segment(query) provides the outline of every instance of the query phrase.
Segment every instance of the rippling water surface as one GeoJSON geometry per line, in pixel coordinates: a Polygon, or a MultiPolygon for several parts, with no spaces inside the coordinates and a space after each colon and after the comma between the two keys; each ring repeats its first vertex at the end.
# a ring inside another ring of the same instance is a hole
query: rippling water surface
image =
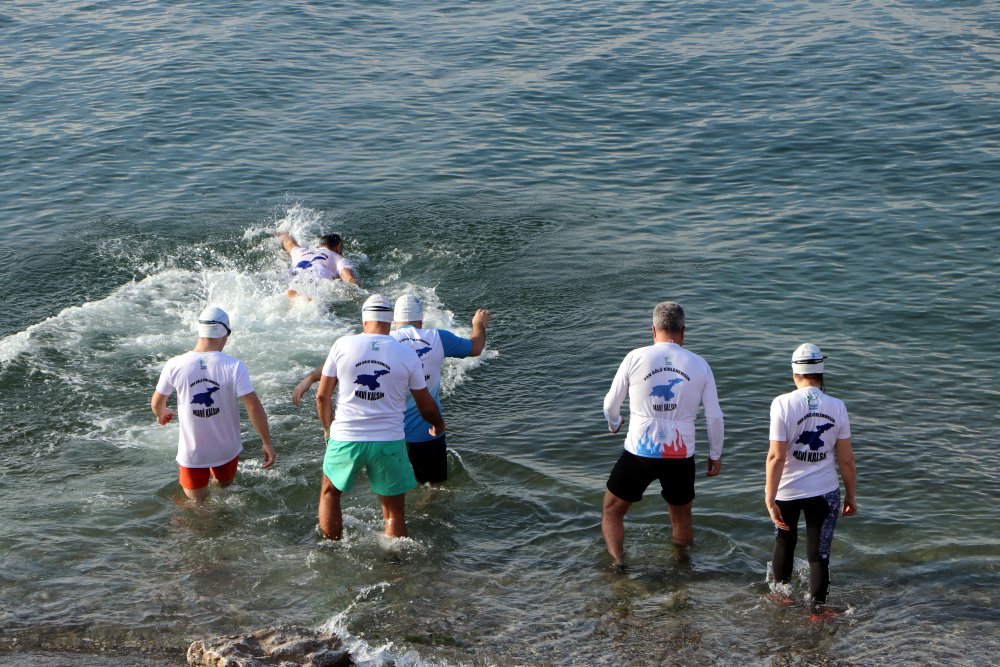
{"type": "Polygon", "coordinates": [[[366,665],[653,664],[990,664],[999,650],[1000,552],[996,416],[1000,142],[1000,15],[992,3],[965,2],[397,3],[133,2],[11,2],[0,7],[0,174],[0,421],[0,497],[7,514],[0,540],[0,652],[16,662],[21,651],[110,651],[177,659],[193,639],[281,623],[336,628],[366,665]],[[477,306],[495,312],[485,355],[449,365],[444,382],[452,478],[442,490],[416,489],[407,498],[411,539],[387,544],[376,499],[362,484],[346,496],[346,532],[341,544],[320,543],[315,518],[323,444],[311,409],[290,404],[290,389],[340,335],[356,332],[360,303],[373,292],[422,294],[433,322],[467,336],[477,306]],[[712,363],[727,419],[723,475],[697,479],[696,546],[687,561],[672,554],[664,505],[653,491],[626,519],[627,574],[611,574],[599,527],[603,483],[622,445],[601,419],[601,400],[624,353],[647,342],[651,307],[669,297],[688,309],[688,346],[712,363]],[[811,622],[801,581],[788,608],[770,601],[765,577],[772,537],[762,500],[769,400],[791,387],[787,359],[807,339],[829,354],[828,389],[847,403],[853,422],[861,514],[839,525],[832,560],[835,621],[811,622]],[[245,360],[270,417],[279,464],[264,471],[252,431],[236,485],[197,508],[178,499],[175,427],[156,427],[147,403],[163,361],[193,345],[195,316],[207,301],[228,309],[236,330],[227,350],[245,360]],[[308,302],[290,303],[283,295],[286,260],[273,234],[288,229],[306,241],[324,230],[343,233],[363,286],[326,285],[308,302]]]}

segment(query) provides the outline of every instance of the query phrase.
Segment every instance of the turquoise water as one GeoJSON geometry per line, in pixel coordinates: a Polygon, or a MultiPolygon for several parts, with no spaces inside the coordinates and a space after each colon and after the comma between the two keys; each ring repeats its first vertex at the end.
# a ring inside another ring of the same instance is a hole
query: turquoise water
{"type": "Polygon", "coordinates": [[[365,664],[487,665],[608,664],[990,664],[999,650],[1000,549],[995,421],[1000,350],[995,333],[1000,235],[1000,16],[990,3],[465,3],[132,2],[7,3],[0,10],[0,174],[0,290],[0,499],[7,511],[0,541],[0,649],[86,649],[95,645],[177,656],[195,639],[283,622],[342,631],[365,664]],[[376,500],[362,484],[347,496],[345,541],[321,544],[315,518],[323,444],[311,410],[288,400],[295,381],[320,362],[337,336],[356,331],[361,301],[374,291],[425,296],[433,322],[466,335],[477,306],[494,311],[486,355],[447,368],[444,403],[449,429],[451,481],[436,494],[420,488],[407,498],[412,540],[386,545],[376,500]],[[599,527],[602,487],[622,444],[602,423],[601,400],[624,353],[647,342],[651,306],[668,297],[686,305],[689,347],[712,363],[727,421],[722,476],[697,479],[696,545],[689,561],[675,560],[663,503],[651,492],[626,519],[627,574],[611,574],[599,527]],[[834,622],[811,623],[801,581],[789,608],[770,602],[765,578],[772,534],[762,500],[769,400],[790,388],[788,354],[807,339],[828,353],[828,389],[850,409],[859,471],[860,516],[842,520],[834,542],[831,599],[843,615],[834,622]],[[147,403],[163,361],[193,345],[195,315],[208,300],[229,310],[236,331],[227,350],[245,360],[270,417],[279,463],[264,471],[251,432],[238,484],[199,508],[180,503],[174,464],[176,429],[155,426],[147,403]],[[285,258],[272,234],[280,227],[307,239],[323,230],[342,233],[364,289],[328,285],[308,304],[283,298],[285,258]]]}

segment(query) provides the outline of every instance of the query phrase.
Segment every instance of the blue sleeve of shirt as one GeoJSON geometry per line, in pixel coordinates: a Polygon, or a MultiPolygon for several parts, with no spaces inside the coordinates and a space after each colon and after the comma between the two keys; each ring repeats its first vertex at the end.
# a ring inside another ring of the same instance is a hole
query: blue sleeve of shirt
{"type": "Polygon", "coordinates": [[[446,357],[451,357],[464,358],[470,356],[472,349],[472,340],[457,336],[449,331],[445,330],[439,330],[439,334],[446,357]]]}

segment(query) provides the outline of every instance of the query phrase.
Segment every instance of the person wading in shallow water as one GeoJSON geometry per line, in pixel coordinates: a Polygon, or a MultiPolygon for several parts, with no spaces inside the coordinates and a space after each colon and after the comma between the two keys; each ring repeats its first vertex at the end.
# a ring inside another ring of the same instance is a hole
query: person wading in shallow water
{"type": "Polygon", "coordinates": [[[169,423],[177,413],[167,408],[167,397],[176,390],[180,427],[178,454],[180,484],[189,498],[201,501],[207,497],[210,477],[215,479],[220,487],[230,486],[235,477],[240,454],[243,449],[240,431],[240,413],[236,401],[237,396],[243,403],[251,423],[263,441],[264,469],[273,465],[276,455],[271,443],[266,412],[254,390],[247,370],[242,361],[222,353],[231,333],[228,314],[219,307],[206,307],[199,316],[197,343],[192,351],[169,359],[162,370],[150,403],[152,411],[161,425],[169,423]]]}
{"type": "Polygon", "coordinates": [[[856,466],[851,441],[849,418],[844,402],[824,393],[824,356],[816,345],[807,343],[799,346],[792,354],[792,378],[797,390],[775,397],[770,408],[770,444],[766,464],[765,503],[775,528],[775,541],[772,557],[772,569],[775,582],[785,585],[791,581],[799,515],[804,513],[807,532],[806,550],[810,573],[810,596],[815,606],[826,603],[830,586],[829,561],[833,537],[841,507],[840,486],[834,461],[844,482],[843,516],[857,515],[856,488],[856,466]]]}
{"type": "Polygon", "coordinates": [[[615,570],[623,569],[624,547],[624,517],[632,504],[639,501],[653,479],[659,479],[662,497],[667,501],[672,529],[672,541],[680,549],[685,549],[694,542],[691,510],[695,492],[695,420],[699,406],[704,405],[710,451],[706,474],[712,478],[720,473],[724,434],[724,423],[713,374],[706,360],[684,348],[685,316],[680,304],[667,301],[654,307],[652,329],[653,345],[634,349],[622,361],[604,401],[604,413],[610,432],[617,433],[624,422],[619,412],[625,397],[629,398],[630,418],[624,450],[609,476],[603,502],[602,533],[615,570]]]}
{"type": "Polygon", "coordinates": [[[341,495],[352,487],[359,472],[365,468],[373,491],[380,496],[385,525],[385,536],[407,537],[405,517],[405,493],[417,485],[407,454],[403,420],[407,393],[412,396],[423,418],[430,423],[430,434],[435,437],[445,434],[445,425],[437,405],[427,388],[418,354],[388,335],[394,310],[383,295],[372,295],[362,306],[363,333],[341,337],[334,343],[322,368],[320,382],[316,394],[316,408],[326,442],[318,517],[321,530],[327,539],[339,540],[342,534],[341,495]],[[337,405],[335,414],[332,400],[336,392],[337,405]]]}
{"type": "MultiPolygon", "coordinates": [[[[421,361],[428,389],[441,410],[440,395],[442,366],[446,357],[458,358],[477,357],[485,347],[487,326],[491,318],[490,310],[478,309],[472,318],[472,338],[460,337],[447,330],[423,327],[424,312],[422,302],[411,293],[397,298],[394,308],[395,331],[389,334],[404,344],[414,349],[421,361]]],[[[429,434],[430,424],[422,417],[412,397],[407,400],[404,422],[408,456],[419,484],[440,484],[446,482],[448,474],[446,441],[444,435],[434,437],[429,434]]],[[[298,405],[302,397],[321,376],[321,369],[317,368],[295,386],[292,396],[293,403],[298,405]]]]}

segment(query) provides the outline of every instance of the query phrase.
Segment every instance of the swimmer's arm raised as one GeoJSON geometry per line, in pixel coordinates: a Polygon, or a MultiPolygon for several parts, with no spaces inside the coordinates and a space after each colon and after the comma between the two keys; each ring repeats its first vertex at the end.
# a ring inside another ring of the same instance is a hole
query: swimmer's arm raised
{"type": "Polygon", "coordinates": [[[474,357],[479,356],[485,347],[487,327],[491,319],[491,313],[489,310],[480,308],[476,312],[472,320],[472,333],[471,337],[472,349],[469,356],[474,357]]]}

